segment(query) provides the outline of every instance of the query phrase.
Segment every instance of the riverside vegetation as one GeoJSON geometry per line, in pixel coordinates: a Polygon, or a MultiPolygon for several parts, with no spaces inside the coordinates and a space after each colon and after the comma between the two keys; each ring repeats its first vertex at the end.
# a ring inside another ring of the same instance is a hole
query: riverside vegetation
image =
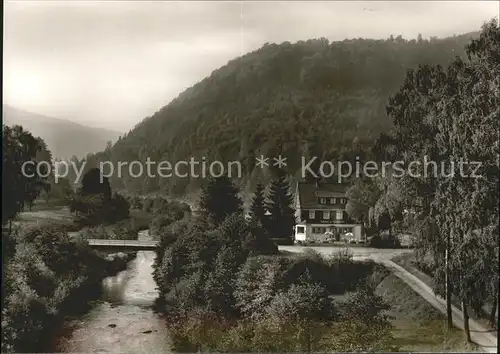
{"type": "Polygon", "coordinates": [[[37,352],[46,345],[45,340],[66,316],[79,313],[87,308],[89,301],[99,297],[102,279],[125,269],[128,262],[134,257],[134,253],[106,257],[90,249],[84,237],[69,237],[68,229],[101,223],[116,223],[127,217],[129,207],[125,199],[116,194],[112,197],[101,190],[92,190],[94,172],[87,174],[81,189],[73,194],[72,190],[56,185],[52,174],[45,177],[36,174],[30,179],[21,173],[21,167],[25,161],[51,161],[51,155],[42,139],[34,137],[20,126],[8,127],[3,125],[3,164],[2,185],[9,188],[3,188],[2,203],[2,261],[3,265],[2,308],[2,352],[37,352]],[[35,200],[45,194],[53,198],[57,196],[66,204],[70,204],[77,214],[72,223],[18,228],[12,228],[12,220],[27,207],[31,209],[35,200]],[[80,198],[78,203],[70,203],[71,198],[80,198]],[[92,200],[84,204],[83,200],[92,200]],[[103,210],[110,211],[102,214],[103,210]]]}
{"type": "Polygon", "coordinates": [[[2,240],[3,272],[2,301],[2,352],[35,352],[44,346],[44,340],[67,315],[76,314],[87,308],[87,303],[99,296],[102,279],[125,269],[127,263],[134,255],[129,255],[123,258],[117,257],[107,259],[90,249],[83,240],[76,241],[70,238],[64,228],[45,226],[47,227],[33,228],[18,234],[4,235],[2,240]]]}

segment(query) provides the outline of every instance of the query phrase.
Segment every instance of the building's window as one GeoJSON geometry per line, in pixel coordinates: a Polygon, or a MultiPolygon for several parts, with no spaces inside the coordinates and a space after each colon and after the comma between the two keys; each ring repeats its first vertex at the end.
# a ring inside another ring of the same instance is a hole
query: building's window
{"type": "Polygon", "coordinates": [[[336,214],[336,219],[338,220],[342,220],[343,218],[343,212],[341,211],[337,211],[336,214]]]}
{"type": "Polygon", "coordinates": [[[330,211],[323,211],[323,219],[327,220],[330,219],[330,211]]]}
{"type": "Polygon", "coordinates": [[[341,200],[341,204],[346,204],[347,200],[348,199],[342,198],[341,200]]]}
{"type": "Polygon", "coordinates": [[[315,219],[315,210],[310,210],[309,213],[309,219],[315,219]]]}
{"type": "Polygon", "coordinates": [[[297,229],[297,233],[300,234],[304,234],[305,232],[305,227],[302,226],[298,226],[297,229]]]}
{"type": "Polygon", "coordinates": [[[319,203],[322,204],[326,204],[326,198],[319,198],[319,203]]]}

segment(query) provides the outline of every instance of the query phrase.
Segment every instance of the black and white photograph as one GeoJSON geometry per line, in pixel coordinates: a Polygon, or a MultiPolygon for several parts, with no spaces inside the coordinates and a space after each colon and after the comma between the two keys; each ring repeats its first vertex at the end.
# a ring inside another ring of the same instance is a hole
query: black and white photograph
{"type": "Polygon", "coordinates": [[[500,148],[500,3],[496,1],[267,1],[5,0],[3,5],[2,218],[2,353],[324,353],[349,352],[498,353],[500,148]]]}

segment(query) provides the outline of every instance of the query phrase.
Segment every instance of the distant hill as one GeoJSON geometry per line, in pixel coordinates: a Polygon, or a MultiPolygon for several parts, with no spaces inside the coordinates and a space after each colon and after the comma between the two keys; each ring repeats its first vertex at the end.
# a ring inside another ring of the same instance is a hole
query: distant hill
{"type": "MultiPolygon", "coordinates": [[[[383,40],[355,39],[329,43],[328,39],[316,39],[294,43],[268,44],[253,52],[233,60],[181,94],[151,117],[145,119],[110,149],[94,156],[98,160],[144,161],[148,157],[154,160],[167,160],[173,163],[180,160],[199,159],[229,161],[239,160],[243,164],[244,176],[236,182],[250,191],[258,180],[266,182],[270,175],[255,167],[255,156],[262,154],[271,157],[281,154],[287,158],[288,172],[299,179],[301,156],[318,156],[323,160],[336,161],[369,155],[374,139],[392,128],[392,123],[386,114],[387,99],[397,92],[405,77],[407,70],[416,68],[420,64],[439,64],[445,67],[455,57],[464,55],[466,45],[478,32],[443,39],[417,40],[405,40],[400,36],[383,40]]],[[[160,191],[172,195],[188,195],[197,191],[202,180],[198,178],[133,178],[126,176],[110,180],[115,187],[141,193],[160,191]]]]}
{"type": "Polygon", "coordinates": [[[72,122],[68,120],[53,118],[15,108],[4,104],[3,107],[3,123],[10,126],[17,124],[29,131],[35,136],[41,137],[46,143],[53,156],[61,158],[70,158],[74,155],[79,157],[83,157],[90,153],[94,153],[104,150],[108,141],[116,142],[121,133],[105,129],[89,127],[72,122]]]}

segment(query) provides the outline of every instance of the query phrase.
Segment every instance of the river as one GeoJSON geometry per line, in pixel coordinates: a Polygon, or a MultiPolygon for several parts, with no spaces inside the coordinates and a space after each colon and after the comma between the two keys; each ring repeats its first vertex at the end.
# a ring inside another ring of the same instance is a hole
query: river
{"type": "MultiPolygon", "coordinates": [[[[113,277],[109,277],[103,280],[102,293],[100,298],[88,313],[76,319],[69,320],[65,323],[60,336],[55,341],[55,351],[60,352],[104,352],[137,353],[168,352],[170,347],[164,319],[152,310],[152,306],[158,295],[152,273],[152,266],[155,256],[155,251],[139,251],[135,259],[129,263],[128,269],[113,277]]],[[[139,240],[151,240],[147,231],[141,231],[138,236],[139,240]]]]}

